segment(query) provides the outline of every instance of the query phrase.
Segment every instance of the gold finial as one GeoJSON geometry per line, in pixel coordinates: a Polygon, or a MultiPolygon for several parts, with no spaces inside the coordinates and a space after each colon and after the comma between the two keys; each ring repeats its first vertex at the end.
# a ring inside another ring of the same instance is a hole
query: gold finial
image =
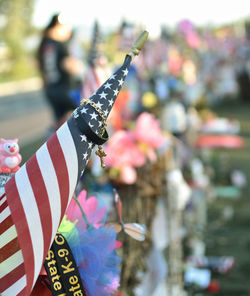
{"type": "Polygon", "coordinates": [[[140,51],[144,45],[148,37],[149,34],[146,30],[142,32],[136,40],[132,46],[130,50],[130,54],[133,56],[138,55],[140,51]]]}
{"type": "Polygon", "coordinates": [[[104,152],[101,145],[100,146],[99,144],[98,149],[95,153],[98,157],[99,156],[101,163],[101,167],[104,168],[105,168],[105,165],[103,159],[107,154],[104,152]]]}

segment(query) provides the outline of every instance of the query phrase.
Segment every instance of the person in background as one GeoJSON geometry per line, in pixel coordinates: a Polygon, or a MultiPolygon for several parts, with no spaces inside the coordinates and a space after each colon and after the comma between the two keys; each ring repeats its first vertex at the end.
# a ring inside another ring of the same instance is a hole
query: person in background
{"type": "Polygon", "coordinates": [[[76,102],[72,98],[70,94],[72,90],[79,87],[79,73],[82,73],[83,69],[83,65],[82,61],[71,54],[70,49],[70,41],[73,33],[72,28],[70,25],[63,22],[60,14],[55,14],[51,19],[44,31],[40,45],[38,49],[38,56],[39,66],[43,81],[46,97],[53,111],[56,124],[56,129],[66,120],[68,113],[74,110],[77,106],[76,102]]]}

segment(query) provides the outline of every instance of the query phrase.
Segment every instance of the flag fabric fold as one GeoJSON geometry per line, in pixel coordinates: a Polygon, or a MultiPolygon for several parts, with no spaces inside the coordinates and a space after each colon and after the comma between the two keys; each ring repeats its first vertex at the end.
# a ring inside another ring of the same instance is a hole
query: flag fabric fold
{"type": "Polygon", "coordinates": [[[0,256],[0,292],[2,296],[11,296],[15,295],[24,296],[30,295],[40,272],[45,258],[53,241],[60,223],[73,194],[79,179],[83,173],[91,154],[92,149],[96,144],[100,145],[108,139],[107,133],[103,133],[103,119],[107,119],[120,90],[128,73],[131,57],[127,55],[123,65],[87,100],[72,113],[72,117],[60,127],[57,131],[17,172],[5,185],[5,192],[0,198],[0,243],[1,247],[0,256]]]}

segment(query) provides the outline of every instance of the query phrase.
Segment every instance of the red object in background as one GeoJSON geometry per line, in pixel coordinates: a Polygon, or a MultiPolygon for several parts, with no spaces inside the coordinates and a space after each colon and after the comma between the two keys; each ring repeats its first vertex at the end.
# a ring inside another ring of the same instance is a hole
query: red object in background
{"type": "Polygon", "coordinates": [[[225,148],[241,148],[244,146],[244,142],[242,138],[240,136],[234,135],[203,135],[199,136],[196,142],[196,147],[199,148],[225,148]]]}
{"type": "Polygon", "coordinates": [[[218,282],[214,280],[212,280],[206,290],[212,293],[217,293],[220,289],[219,282],[218,282]]]}
{"type": "Polygon", "coordinates": [[[123,115],[130,112],[127,112],[127,107],[126,107],[131,97],[131,96],[129,92],[125,90],[121,90],[115,103],[109,120],[110,120],[114,129],[115,130],[119,130],[123,128],[124,128],[123,123],[124,120],[123,115]]]}

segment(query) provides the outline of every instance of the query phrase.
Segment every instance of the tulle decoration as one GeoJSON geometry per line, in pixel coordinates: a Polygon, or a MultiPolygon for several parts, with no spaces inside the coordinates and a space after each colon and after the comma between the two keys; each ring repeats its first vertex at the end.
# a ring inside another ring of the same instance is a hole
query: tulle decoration
{"type": "Polygon", "coordinates": [[[78,231],[75,226],[77,222],[76,220],[73,224],[71,221],[70,221],[66,219],[66,216],[64,216],[58,230],[59,232],[64,234],[65,233],[70,233],[71,239],[72,240],[74,240],[76,244],[79,244],[80,242],[78,231]]]}
{"type": "Polygon", "coordinates": [[[120,279],[119,274],[119,267],[121,263],[121,258],[116,250],[116,248],[120,246],[116,239],[117,234],[115,229],[106,227],[104,225],[106,217],[106,207],[99,205],[99,199],[93,196],[87,199],[87,194],[84,189],[79,195],[77,201],[72,199],[60,226],[59,230],[65,237],[70,247],[79,270],[80,275],[88,296],[108,296],[113,294],[119,286],[120,279]]]}
{"type": "Polygon", "coordinates": [[[114,247],[114,241],[116,241],[116,230],[102,226],[98,229],[90,228],[85,232],[81,233],[79,231],[79,243],[74,237],[71,232],[62,233],[65,237],[70,246],[79,270],[85,289],[87,290],[88,296],[96,296],[94,295],[105,296],[112,295],[119,286],[119,268],[121,261],[121,259],[114,247]]]}

